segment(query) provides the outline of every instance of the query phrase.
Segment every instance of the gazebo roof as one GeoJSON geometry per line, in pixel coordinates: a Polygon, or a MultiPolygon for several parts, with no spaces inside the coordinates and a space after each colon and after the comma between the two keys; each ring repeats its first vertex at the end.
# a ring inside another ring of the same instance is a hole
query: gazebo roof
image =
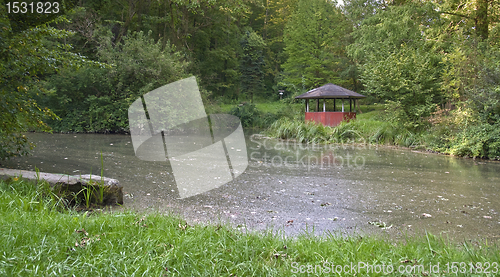
{"type": "Polygon", "coordinates": [[[365,98],[366,96],[360,94],[355,92],[330,83],[322,86],[311,90],[294,98],[299,99],[307,99],[328,98],[332,99],[337,98],[365,98]]]}

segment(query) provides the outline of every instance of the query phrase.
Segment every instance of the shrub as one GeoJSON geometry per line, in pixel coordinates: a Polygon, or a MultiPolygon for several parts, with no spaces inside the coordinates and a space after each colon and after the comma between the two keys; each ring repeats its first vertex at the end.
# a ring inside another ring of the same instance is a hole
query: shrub
{"type": "Polygon", "coordinates": [[[242,123],[243,127],[250,128],[266,128],[268,127],[281,117],[285,116],[280,113],[275,114],[269,112],[265,113],[258,109],[254,104],[250,103],[244,103],[237,106],[230,110],[229,114],[239,117],[242,123]]]}
{"type": "Polygon", "coordinates": [[[455,138],[451,141],[451,145],[449,151],[450,154],[461,156],[477,157],[493,159],[500,159],[500,124],[491,125],[486,123],[475,125],[463,130],[457,134],[455,138]]]}
{"type": "Polygon", "coordinates": [[[229,113],[239,118],[240,118],[243,127],[255,127],[256,124],[261,114],[254,104],[249,103],[245,103],[237,106],[232,109],[229,113]]]}
{"type": "MultiPolygon", "coordinates": [[[[64,69],[58,74],[51,76],[45,83],[48,93],[40,96],[40,102],[53,109],[56,114],[61,117],[61,121],[53,121],[49,123],[57,131],[90,132],[119,132],[128,131],[128,107],[140,96],[152,90],[167,84],[189,76],[186,72],[188,64],[180,53],[168,41],[164,46],[161,40],[155,41],[150,34],[145,34],[141,32],[133,32],[123,39],[122,43],[113,46],[111,32],[97,34],[100,45],[98,52],[99,61],[113,66],[101,68],[86,66],[76,70],[64,69]]],[[[204,97],[209,94],[206,90],[200,89],[204,97]]]]}

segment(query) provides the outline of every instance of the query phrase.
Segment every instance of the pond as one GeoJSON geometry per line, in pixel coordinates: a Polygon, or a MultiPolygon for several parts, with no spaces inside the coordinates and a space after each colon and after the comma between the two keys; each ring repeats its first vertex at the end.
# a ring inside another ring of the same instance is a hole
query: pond
{"type": "Polygon", "coordinates": [[[500,162],[466,159],[396,148],[361,145],[306,145],[266,138],[246,132],[246,140],[249,163],[245,172],[230,182],[207,192],[181,199],[169,163],[142,161],[135,156],[130,136],[126,135],[82,134],[50,134],[28,133],[27,137],[37,145],[32,156],[17,158],[2,162],[2,167],[32,170],[36,168],[44,172],[73,174],[101,174],[101,150],[104,163],[104,176],[118,179],[124,188],[124,205],[115,209],[131,209],[143,211],[157,210],[181,215],[189,222],[227,222],[242,230],[262,230],[270,228],[288,235],[300,233],[306,230],[319,234],[332,233],[338,234],[367,233],[387,234],[395,238],[415,234],[422,234],[426,231],[436,235],[440,234],[455,239],[498,239],[500,232],[500,162]]]}

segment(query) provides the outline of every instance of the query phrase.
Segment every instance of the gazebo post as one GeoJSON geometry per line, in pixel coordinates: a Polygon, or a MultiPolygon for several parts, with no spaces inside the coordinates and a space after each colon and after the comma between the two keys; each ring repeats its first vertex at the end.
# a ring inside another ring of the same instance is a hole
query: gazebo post
{"type": "Polygon", "coordinates": [[[319,97],[316,102],[317,102],[316,105],[316,112],[319,112],[319,97]]]}
{"type": "Polygon", "coordinates": [[[323,98],[323,112],[326,112],[326,100],[327,99],[323,98]]]}
{"type": "Polygon", "coordinates": [[[352,112],[352,102],[350,97],[349,100],[350,112],[352,112]]]}
{"type": "Polygon", "coordinates": [[[333,112],[337,111],[336,110],[336,100],[334,97],[334,108],[333,112]]]}
{"type": "Polygon", "coordinates": [[[341,101],[342,99],[342,112],[344,112],[344,102],[342,97],[341,101]]]}
{"type": "Polygon", "coordinates": [[[306,99],[306,112],[309,112],[309,99],[306,99]]]}

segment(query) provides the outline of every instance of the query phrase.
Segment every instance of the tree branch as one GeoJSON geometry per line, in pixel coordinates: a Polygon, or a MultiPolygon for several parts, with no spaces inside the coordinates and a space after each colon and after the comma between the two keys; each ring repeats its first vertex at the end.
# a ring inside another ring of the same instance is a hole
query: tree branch
{"type": "Polygon", "coordinates": [[[470,19],[471,17],[466,15],[450,12],[443,12],[445,11],[439,13],[444,14],[452,15],[457,16],[458,16],[470,19]]]}

